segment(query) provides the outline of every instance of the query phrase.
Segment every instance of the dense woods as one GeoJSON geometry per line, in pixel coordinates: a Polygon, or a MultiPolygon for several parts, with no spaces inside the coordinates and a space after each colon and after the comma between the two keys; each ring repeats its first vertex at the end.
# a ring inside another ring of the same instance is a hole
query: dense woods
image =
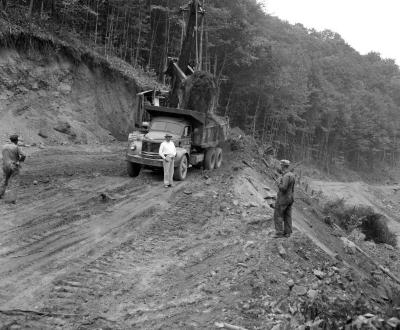
{"type": "MultiPolygon", "coordinates": [[[[299,160],[314,160],[328,170],[332,166],[349,166],[355,169],[369,170],[381,162],[396,165],[399,157],[400,123],[400,71],[393,60],[381,58],[377,52],[362,56],[348,45],[339,34],[328,30],[320,32],[298,25],[291,25],[267,14],[256,0],[200,0],[207,12],[199,25],[196,49],[198,68],[212,72],[217,78],[220,89],[218,113],[229,116],[232,126],[239,126],[258,140],[263,145],[273,145],[279,156],[299,160]]],[[[61,36],[73,36],[105,55],[117,56],[132,64],[156,75],[163,82],[167,56],[178,57],[185,27],[185,11],[178,10],[188,0],[0,0],[2,16],[8,19],[20,19],[21,24],[35,23],[61,36]]]]}

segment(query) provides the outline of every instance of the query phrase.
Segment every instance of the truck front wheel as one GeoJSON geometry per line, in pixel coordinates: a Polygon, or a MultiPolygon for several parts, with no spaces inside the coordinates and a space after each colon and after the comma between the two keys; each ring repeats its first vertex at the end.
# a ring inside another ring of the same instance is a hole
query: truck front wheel
{"type": "Polygon", "coordinates": [[[204,167],[206,170],[210,170],[214,169],[216,162],[216,152],[215,148],[210,148],[206,150],[204,161],[204,167]]]}
{"type": "Polygon", "coordinates": [[[128,175],[131,177],[137,177],[139,174],[141,169],[141,165],[139,164],[133,163],[128,161],[127,163],[127,167],[128,175]]]}
{"type": "Polygon", "coordinates": [[[216,148],[216,154],[215,169],[220,168],[220,167],[222,163],[223,156],[222,155],[222,149],[220,148],[216,148]]]}
{"type": "Polygon", "coordinates": [[[183,155],[179,161],[178,166],[174,168],[174,179],[178,181],[182,181],[185,180],[187,173],[188,163],[188,159],[186,155],[183,155]]]}

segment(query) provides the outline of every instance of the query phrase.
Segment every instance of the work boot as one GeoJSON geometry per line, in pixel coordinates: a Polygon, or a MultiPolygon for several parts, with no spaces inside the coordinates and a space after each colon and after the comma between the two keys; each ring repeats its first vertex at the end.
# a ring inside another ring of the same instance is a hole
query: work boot
{"type": "Polygon", "coordinates": [[[290,233],[286,233],[282,235],[286,238],[288,238],[292,235],[290,233]]]}
{"type": "Polygon", "coordinates": [[[273,236],[273,238],[283,238],[284,236],[284,234],[280,233],[275,233],[273,236]]]}

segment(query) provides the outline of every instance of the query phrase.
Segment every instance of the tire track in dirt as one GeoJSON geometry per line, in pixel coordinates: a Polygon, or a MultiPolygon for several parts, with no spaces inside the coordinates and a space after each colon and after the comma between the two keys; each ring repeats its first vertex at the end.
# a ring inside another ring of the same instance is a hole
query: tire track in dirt
{"type": "Polygon", "coordinates": [[[167,206],[167,200],[172,191],[160,191],[151,187],[144,186],[142,194],[135,199],[124,200],[113,205],[106,210],[106,215],[102,214],[91,216],[83,221],[75,224],[53,234],[35,236],[28,240],[29,243],[1,258],[2,266],[0,274],[0,292],[3,297],[8,295],[3,291],[9,292],[8,301],[1,306],[8,308],[14,304],[20,305],[22,297],[25,305],[37,287],[34,280],[39,280],[41,288],[54,277],[54,269],[59,273],[65,272],[65,265],[76,262],[79,264],[79,257],[90,251],[95,256],[108,249],[120,244],[120,239],[124,240],[124,235],[128,235],[125,231],[130,222],[134,223],[137,217],[149,210],[167,206]],[[118,243],[113,243],[112,238],[118,236],[118,243]],[[31,294],[27,295],[28,290],[31,294]]]}

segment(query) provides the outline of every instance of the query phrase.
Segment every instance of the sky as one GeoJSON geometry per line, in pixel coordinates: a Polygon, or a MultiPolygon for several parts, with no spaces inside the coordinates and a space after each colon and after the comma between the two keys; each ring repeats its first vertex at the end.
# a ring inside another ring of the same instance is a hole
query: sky
{"type": "Polygon", "coordinates": [[[285,0],[258,0],[265,5],[267,13],[287,21],[292,24],[299,23],[303,24],[306,28],[313,28],[319,31],[326,29],[339,33],[346,42],[355,49],[362,54],[366,54],[371,51],[380,53],[382,58],[388,58],[395,59],[397,65],[400,65],[400,0],[285,0]]]}

